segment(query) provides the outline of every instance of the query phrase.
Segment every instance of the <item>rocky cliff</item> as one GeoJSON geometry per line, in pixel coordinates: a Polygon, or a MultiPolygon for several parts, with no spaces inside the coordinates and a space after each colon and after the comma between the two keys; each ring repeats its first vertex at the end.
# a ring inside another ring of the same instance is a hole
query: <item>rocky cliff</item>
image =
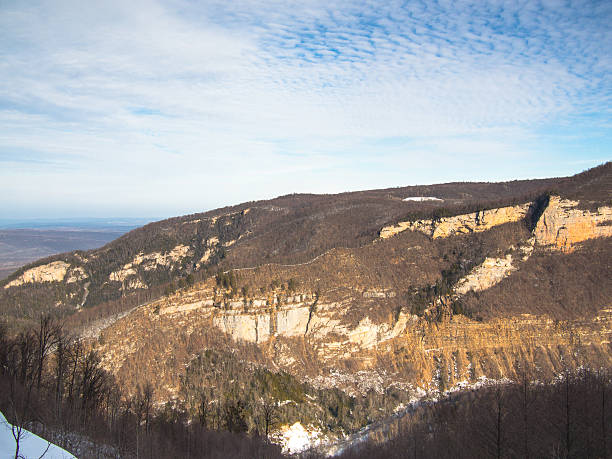
{"type": "Polygon", "coordinates": [[[283,370],[322,387],[337,386],[351,393],[382,389],[391,385],[428,390],[446,389],[485,377],[492,379],[515,377],[516,363],[522,361],[538,367],[543,377],[551,377],[568,365],[573,368],[591,362],[606,366],[611,366],[612,309],[603,309],[593,318],[559,322],[543,316],[526,315],[484,322],[471,319],[459,314],[436,321],[403,312],[378,324],[366,315],[356,323],[347,322],[343,314],[356,298],[348,292],[340,302],[308,293],[297,294],[280,302],[258,299],[217,302],[212,290],[198,290],[159,301],[138,309],[101,332],[96,347],[104,357],[105,365],[128,387],[150,380],[158,382],[157,393],[161,400],[178,394],[181,368],[190,361],[189,343],[204,343],[214,329],[226,336],[245,352],[245,345],[257,345],[262,351],[257,363],[275,370],[283,370]]]}
{"type": "MultiPolygon", "coordinates": [[[[607,183],[610,165],[592,174],[565,181],[559,195],[539,192],[527,199],[516,191],[516,183],[456,185],[461,191],[452,195],[445,184],[419,192],[426,196],[442,196],[444,201],[403,201],[408,196],[419,196],[413,190],[401,189],[349,194],[332,197],[292,196],[161,222],[127,235],[102,249],[43,260],[16,273],[0,288],[2,308],[20,319],[37,316],[36,301],[55,314],[68,316],[67,325],[82,332],[85,341],[99,352],[104,365],[130,393],[147,382],[153,382],[157,401],[180,400],[188,369],[207,352],[229,355],[241,365],[242,373],[263,370],[318,388],[363,397],[395,391],[389,404],[473,385],[482,380],[515,379],[519,367],[534,367],[537,379],[550,379],[568,368],[612,366],[610,343],[612,331],[612,264],[612,211],[607,183]],[[466,200],[465,195],[476,190],[483,195],[495,189],[504,199],[499,206],[466,200]]],[[[328,415],[338,418],[338,406],[328,415]]],[[[313,401],[303,395],[301,404],[313,401]]]]}
{"type": "MultiPolygon", "coordinates": [[[[5,289],[30,283],[59,282],[63,281],[67,272],[71,265],[62,261],[56,261],[47,264],[26,270],[24,273],[4,286],[5,289]]],[[[75,273],[75,277],[83,274],[79,271],[76,271],[80,274],[75,273]]]]}
{"type": "Polygon", "coordinates": [[[564,251],[572,251],[575,244],[589,239],[612,236],[612,207],[606,206],[601,206],[595,211],[579,209],[579,202],[560,198],[559,196],[551,196],[548,205],[538,221],[534,233],[537,244],[545,245],[564,251]]]}
{"type": "Polygon", "coordinates": [[[529,213],[530,203],[520,205],[480,211],[451,217],[445,217],[437,219],[432,219],[400,222],[394,225],[382,228],[380,232],[380,237],[386,239],[406,230],[419,231],[433,238],[442,238],[457,234],[486,231],[496,226],[525,219],[529,213]]]}
{"type": "MultiPolygon", "coordinates": [[[[609,352],[610,314],[605,303],[588,306],[599,315],[566,321],[561,325],[548,315],[503,316],[508,305],[499,305],[499,318],[483,322],[477,309],[465,310],[464,297],[479,308],[491,309],[492,305],[479,305],[477,295],[508,283],[524,272],[533,253],[543,254],[551,247],[565,252],[578,249],[581,242],[611,236],[612,209],[602,205],[595,211],[581,208],[578,202],[552,196],[539,208],[532,202],[438,219],[409,221],[383,227],[379,239],[356,249],[334,249],[305,262],[292,265],[269,265],[231,271],[234,280],[225,285],[219,275],[125,313],[115,322],[105,320],[96,342],[107,368],[128,386],[151,380],[153,374],[165,375],[157,393],[160,397],[176,395],[181,368],[205,341],[215,334],[244,349],[254,346],[262,353],[256,363],[276,370],[281,369],[320,385],[333,374],[337,385],[351,392],[395,383],[410,387],[431,388],[436,377],[451,385],[466,379],[468,365],[472,371],[468,380],[482,376],[493,378],[512,375],[512,362],[527,355],[535,364],[537,346],[548,357],[543,367],[550,375],[559,369],[560,357],[577,342],[595,349],[589,358],[608,364],[609,352]],[[453,366],[453,375],[447,375],[446,364],[453,366]]],[[[186,263],[202,263],[221,247],[234,247],[243,237],[199,236],[198,245],[178,244],[166,250],[138,253],[106,275],[106,284],[121,283],[121,290],[147,289],[146,275],[159,269],[178,270],[186,263]]],[[[58,261],[31,268],[5,285],[5,290],[28,283],[75,283],[92,275],[78,264],[85,257],[74,257],[71,263],[58,261]]],[[[253,213],[247,210],[212,219],[188,220],[183,226],[220,224],[229,229],[237,219],[253,213]]]]}
{"type": "MultiPolygon", "coordinates": [[[[139,309],[102,332],[100,349],[110,370],[119,375],[126,373],[126,385],[131,381],[134,358],[150,349],[148,341],[161,332],[166,337],[179,333],[189,336],[214,329],[235,342],[258,346],[266,356],[260,364],[290,372],[323,385],[334,373],[335,383],[350,391],[373,388],[358,378],[350,377],[351,371],[360,370],[361,376],[377,374],[374,385],[380,384],[380,374],[385,384],[400,383],[408,387],[432,388],[436,385],[446,387],[483,376],[489,378],[512,377],[515,362],[525,358],[551,375],[571,358],[573,366],[593,359],[599,364],[610,365],[611,310],[600,304],[600,312],[594,317],[560,322],[544,315],[523,315],[484,322],[467,317],[460,311],[461,298],[469,293],[487,291],[520,271],[534,251],[546,250],[550,247],[566,250],[583,240],[608,236],[610,210],[603,206],[596,212],[577,209],[577,204],[552,196],[533,227],[532,236],[516,246],[507,246],[504,256],[489,256],[456,281],[450,294],[430,297],[422,315],[414,314],[408,306],[411,293],[372,285],[356,289],[349,279],[327,292],[273,290],[264,295],[250,294],[238,295],[208,282],[187,292],[161,299],[139,309]],[[582,349],[578,358],[573,349],[578,343],[582,349]]],[[[530,205],[525,205],[460,216],[442,222],[442,231],[436,222],[406,228],[423,233],[426,226],[429,238],[462,238],[463,233],[479,233],[530,216],[530,205]]],[[[164,349],[155,359],[165,363],[176,343],[164,349]]],[[[184,363],[174,360],[178,367],[158,369],[162,374],[174,374],[184,363]]],[[[165,385],[166,395],[176,394],[177,386],[175,380],[165,385]]],[[[319,261],[325,265],[337,263],[331,255],[319,261]]],[[[291,273],[300,273],[300,267],[293,267],[291,273]]]]}
{"type": "MultiPolygon", "coordinates": [[[[306,263],[332,250],[362,248],[376,239],[387,240],[399,237],[412,239],[412,250],[431,245],[419,243],[418,234],[437,241],[463,234],[483,234],[500,227],[540,216],[532,204],[550,188],[556,188],[563,200],[577,200],[590,206],[609,207],[609,187],[612,165],[606,164],[573,177],[493,183],[455,183],[366,191],[333,195],[289,195],[266,201],[250,202],[227,208],[160,221],[135,230],[99,249],[55,255],[22,268],[0,283],[0,308],[18,324],[43,312],[66,316],[101,305],[113,310],[155,299],[190,280],[201,281],[217,270],[249,268],[264,265],[298,265],[306,263]],[[414,200],[419,196],[436,196],[436,200],[414,200]]],[[[572,244],[577,236],[561,232],[555,236],[556,244],[572,244]],[[558,242],[566,238],[568,243],[558,242]]],[[[606,234],[606,218],[585,232],[606,234]]],[[[410,278],[410,283],[423,285],[424,277],[410,278]]],[[[434,259],[426,255],[429,265],[434,259]]]]}

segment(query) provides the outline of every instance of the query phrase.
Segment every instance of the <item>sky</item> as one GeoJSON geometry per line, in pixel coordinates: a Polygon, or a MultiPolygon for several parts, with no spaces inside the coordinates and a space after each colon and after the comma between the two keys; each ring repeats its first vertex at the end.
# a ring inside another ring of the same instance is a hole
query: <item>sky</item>
{"type": "Polygon", "coordinates": [[[179,215],[296,192],[325,193],[454,181],[491,181],[571,175],[612,159],[612,3],[608,1],[381,1],[256,0],[77,1],[0,0],[0,215],[5,218],[132,217],[179,215]]]}

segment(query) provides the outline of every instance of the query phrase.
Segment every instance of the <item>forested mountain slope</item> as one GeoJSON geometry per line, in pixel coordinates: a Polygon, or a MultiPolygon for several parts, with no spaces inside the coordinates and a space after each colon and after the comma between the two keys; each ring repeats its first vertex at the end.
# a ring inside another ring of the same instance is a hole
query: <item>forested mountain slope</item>
{"type": "Polygon", "coordinates": [[[140,228],[97,250],[71,253],[42,260],[14,274],[2,285],[0,303],[4,317],[11,317],[13,331],[48,311],[65,318],[65,327],[81,335],[125,393],[134,394],[148,386],[156,403],[172,400],[176,409],[208,426],[223,428],[223,409],[239,410],[242,429],[262,433],[262,410],[274,406],[273,437],[280,443],[289,426],[303,422],[314,445],[314,437],[331,441],[404,409],[412,400],[441,395],[488,381],[516,380],[525,366],[534,369],[533,378],[545,382],[580,368],[612,368],[612,306],[612,162],[573,177],[501,183],[459,183],[328,195],[295,195],[157,222],[140,228]],[[432,197],[438,200],[405,200],[417,197],[432,197]]]}
{"type": "Polygon", "coordinates": [[[463,214],[476,210],[533,201],[547,191],[556,190],[562,197],[579,198],[582,206],[593,206],[610,198],[610,163],[570,178],[492,183],[455,183],[347,193],[336,195],[292,195],[156,222],[135,230],[97,250],[72,252],[43,259],[24,267],[0,283],[0,303],[3,314],[17,318],[34,317],[41,312],[50,312],[57,315],[69,315],[79,309],[119,300],[133,304],[159,297],[174,287],[205,278],[219,270],[256,266],[266,263],[303,263],[336,247],[355,248],[369,244],[376,238],[381,228],[399,221],[463,214]],[[443,201],[404,201],[405,197],[432,196],[443,201]]]}

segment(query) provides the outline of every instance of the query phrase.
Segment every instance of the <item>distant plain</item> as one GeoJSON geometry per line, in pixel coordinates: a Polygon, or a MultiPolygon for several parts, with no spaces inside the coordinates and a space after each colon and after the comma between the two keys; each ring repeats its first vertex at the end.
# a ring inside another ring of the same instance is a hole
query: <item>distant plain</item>
{"type": "Polygon", "coordinates": [[[154,219],[94,219],[72,220],[56,220],[0,221],[0,280],[6,278],[20,267],[34,261],[54,254],[76,250],[87,250],[100,247],[131,230],[154,219]]]}

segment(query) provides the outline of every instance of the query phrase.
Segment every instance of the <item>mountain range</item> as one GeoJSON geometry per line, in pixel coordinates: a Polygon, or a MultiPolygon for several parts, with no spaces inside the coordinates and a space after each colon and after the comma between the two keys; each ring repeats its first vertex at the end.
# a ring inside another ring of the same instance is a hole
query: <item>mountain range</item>
{"type": "Polygon", "coordinates": [[[612,330],[612,162],[570,177],[490,183],[452,183],[324,195],[296,194],[168,219],[137,228],[100,248],[54,255],[22,267],[0,283],[0,312],[11,335],[37,326],[41,315],[58,322],[98,356],[101,366],[132,397],[147,386],[157,407],[171,401],[189,417],[201,419],[208,428],[234,431],[220,409],[231,405],[240,414],[242,430],[266,435],[290,453],[313,447],[326,454],[341,451],[352,434],[390,440],[390,422],[414,411],[416,404],[472,389],[518,381],[528,373],[531,381],[547,381],[584,369],[612,368],[610,341],[612,330]],[[265,418],[272,406],[275,418],[265,418]]]}

